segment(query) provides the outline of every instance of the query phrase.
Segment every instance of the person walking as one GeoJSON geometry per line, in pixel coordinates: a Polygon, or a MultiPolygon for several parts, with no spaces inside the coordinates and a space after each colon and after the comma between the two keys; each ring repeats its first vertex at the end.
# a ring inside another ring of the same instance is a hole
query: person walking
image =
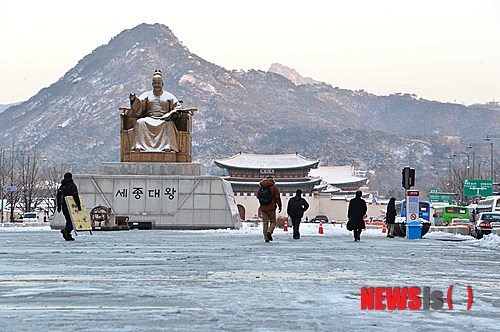
{"type": "Polygon", "coordinates": [[[394,238],[393,232],[394,234],[395,221],[397,214],[397,212],[395,206],[395,198],[391,197],[388,204],[386,214],[386,219],[385,221],[387,225],[387,237],[392,238],[394,238]]]}
{"type": "Polygon", "coordinates": [[[362,192],[358,190],[355,195],[355,198],[351,199],[349,203],[347,218],[348,216],[348,221],[352,226],[354,234],[354,241],[360,241],[360,235],[363,229],[365,228],[364,217],[367,211],[367,206],[365,201],[361,198],[362,192]]]}
{"type": "Polygon", "coordinates": [[[73,227],[68,206],[64,197],[68,196],[72,196],[77,206],[79,211],[81,211],[81,203],[80,201],[77,187],[73,180],[71,173],[65,173],[60,187],[58,188],[56,200],[57,206],[57,210],[60,214],[61,209],[66,221],[65,227],[61,231],[63,238],[67,241],[75,241],[71,234],[73,227]]]}
{"type": "Polygon", "coordinates": [[[297,188],[296,195],[289,200],[287,207],[287,215],[291,218],[293,229],[293,239],[300,239],[300,234],[299,229],[300,223],[304,213],[309,207],[308,202],[301,196],[303,191],[297,188]]]}
{"type": "Polygon", "coordinates": [[[263,230],[264,238],[265,242],[274,241],[272,236],[275,226],[276,228],[276,208],[279,207],[279,214],[282,210],[282,205],[280,193],[278,188],[275,184],[275,182],[271,176],[268,177],[260,182],[260,185],[256,196],[259,200],[261,210],[263,219],[263,230]]]}

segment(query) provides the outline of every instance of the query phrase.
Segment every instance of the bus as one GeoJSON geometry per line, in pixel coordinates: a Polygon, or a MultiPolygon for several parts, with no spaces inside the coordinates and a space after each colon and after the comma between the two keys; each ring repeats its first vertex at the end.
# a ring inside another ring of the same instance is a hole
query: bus
{"type": "Polygon", "coordinates": [[[500,212],[500,196],[489,196],[482,200],[480,200],[477,204],[476,210],[477,214],[481,213],[482,212],[500,212]]]}
{"type": "MultiPolygon", "coordinates": [[[[431,207],[430,202],[426,201],[419,201],[419,218],[423,219],[430,222],[430,209],[431,207]]],[[[396,212],[397,210],[399,216],[401,217],[405,217],[406,219],[406,207],[405,200],[400,201],[402,202],[396,202],[396,212]]]]}
{"type": "Polygon", "coordinates": [[[461,218],[469,221],[469,211],[468,207],[449,205],[443,206],[435,207],[433,216],[434,218],[434,225],[439,226],[448,226],[452,219],[457,218],[461,218]]]}

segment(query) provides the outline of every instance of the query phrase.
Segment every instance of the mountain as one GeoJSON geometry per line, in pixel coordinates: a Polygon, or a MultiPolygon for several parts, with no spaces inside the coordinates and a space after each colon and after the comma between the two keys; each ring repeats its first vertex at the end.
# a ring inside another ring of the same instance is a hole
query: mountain
{"type": "Polygon", "coordinates": [[[430,174],[432,162],[445,159],[465,142],[481,140],[499,127],[500,110],[485,105],[469,107],[420,99],[413,95],[399,93],[388,96],[377,96],[364,91],[352,91],[317,82],[296,85],[299,74],[293,70],[283,71],[284,66],[273,65],[269,71],[232,71],[207,61],[192,53],[176,38],[167,26],[159,24],[143,24],[122,32],[83,58],[60,79],[25,102],[10,107],[0,114],[0,145],[7,148],[14,141],[17,146],[36,147],[41,155],[50,160],[97,170],[101,162],[119,160],[119,107],[127,107],[129,92],[140,93],[151,89],[151,78],[155,69],[162,69],[166,89],[184,101],[184,106],[198,108],[193,125],[193,159],[204,164],[205,172],[213,174],[223,174],[214,164],[213,159],[231,156],[240,151],[251,153],[299,153],[310,158],[318,158],[326,165],[354,164],[363,169],[376,170],[370,185],[383,191],[400,186],[400,168],[409,163],[417,169],[417,174],[430,174]]]}

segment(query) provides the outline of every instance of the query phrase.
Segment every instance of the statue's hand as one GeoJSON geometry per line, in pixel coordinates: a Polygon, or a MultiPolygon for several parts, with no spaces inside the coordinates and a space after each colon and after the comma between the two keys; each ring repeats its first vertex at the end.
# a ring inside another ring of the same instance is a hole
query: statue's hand
{"type": "Polygon", "coordinates": [[[132,93],[130,93],[129,98],[129,99],[132,103],[136,98],[136,95],[132,93]]]}

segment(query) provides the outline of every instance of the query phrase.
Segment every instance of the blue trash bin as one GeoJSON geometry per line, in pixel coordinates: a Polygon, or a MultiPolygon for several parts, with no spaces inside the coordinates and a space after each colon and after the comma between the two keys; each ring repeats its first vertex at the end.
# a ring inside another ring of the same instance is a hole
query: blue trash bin
{"type": "Polygon", "coordinates": [[[421,223],[417,221],[411,221],[406,224],[406,237],[409,239],[420,239],[422,235],[422,229],[423,227],[421,223]]]}

